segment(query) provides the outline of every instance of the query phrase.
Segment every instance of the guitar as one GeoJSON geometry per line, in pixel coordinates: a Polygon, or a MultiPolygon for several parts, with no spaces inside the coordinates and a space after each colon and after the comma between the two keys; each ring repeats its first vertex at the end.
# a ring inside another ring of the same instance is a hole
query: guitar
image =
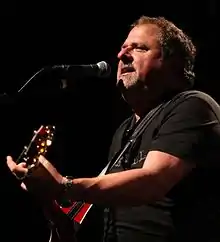
{"type": "MultiPolygon", "coordinates": [[[[48,170],[44,168],[49,165],[51,170],[55,169],[50,162],[42,162],[40,158],[41,155],[45,156],[49,148],[52,144],[55,132],[55,126],[46,126],[42,125],[37,131],[34,131],[34,135],[27,147],[26,145],[16,161],[17,164],[21,162],[25,162],[29,170],[28,174],[24,181],[25,185],[28,184],[27,188],[35,194],[37,199],[44,201],[45,198],[49,196],[47,188],[45,193],[40,185],[35,183],[35,177],[43,179],[49,175],[45,176],[44,175],[48,170]]],[[[67,206],[63,207],[57,200],[52,200],[49,204],[45,209],[45,215],[49,222],[50,228],[50,235],[49,242],[74,242],[76,239],[75,234],[80,227],[92,205],[84,202],[73,202],[67,206]]],[[[56,182],[53,178],[47,182],[56,182]]],[[[43,160],[47,161],[46,159],[43,160]]]]}

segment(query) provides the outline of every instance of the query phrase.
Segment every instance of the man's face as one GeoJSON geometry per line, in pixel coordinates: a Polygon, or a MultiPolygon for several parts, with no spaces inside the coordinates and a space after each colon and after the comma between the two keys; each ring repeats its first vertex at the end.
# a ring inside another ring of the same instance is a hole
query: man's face
{"type": "Polygon", "coordinates": [[[160,34],[160,29],[156,25],[150,24],[145,24],[134,27],[129,33],[118,54],[119,61],[118,65],[117,78],[117,83],[120,81],[123,86],[126,90],[136,86],[143,86],[150,89],[151,85],[152,86],[158,85],[158,79],[160,71],[162,64],[162,49],[159,42],[160,34]]]}

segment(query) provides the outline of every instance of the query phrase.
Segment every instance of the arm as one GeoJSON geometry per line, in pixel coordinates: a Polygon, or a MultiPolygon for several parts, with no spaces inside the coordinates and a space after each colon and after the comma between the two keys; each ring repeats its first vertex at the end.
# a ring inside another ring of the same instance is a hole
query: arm
{"type": "Polygon", "coordinates": [[[73,184],[68,196],[75,200],[84,200],[91,203],[97,203],[113,205],[138,205],[155,201],[160,199],[180,180],[191,171],[194,166],[193,164],[186,163],[180,159],[171,155],[157,151],[151,151],[146,158],[143,168],[124,171],[91,178],[78,178],[72,180],[73,184]]]}
{"type": "MultiPolygon", "coordinates": [[[[199,161],[199,156],[202,156],[202,152],[206,146],[206,134],[211,135],[215,127],[220,125],[210,107],[203,100],[196,98],[191,98],[180,105],[172,112],[160,128],[159,132],[152,142],[150,150],[142,168],[131,170],[121,172],[93,178],[85,178],[73,179],[73,185],[69,192],[70,197],[74,200],[84,200],[93,203],[103,203],[113,205],[136,205],[148,202],[153,202],[160,199],[182,179],[190,173],[197,165],[199,161]]],[[[215,135],[219,140],[220,135],[216,131],[215,135]]]]}
{"type": "MultiPolygon", "coordinates": [[[[198,152],[204,152],[207,138],[205,134],[210,135],[213,131],[214,127],[218,126],[219,131],[219,123],[207,104],[201,100],[193,98],[192,100],[186,101],[174,110],[160,128],[159,132],[152,142],[150,150],[142,168],[125,171],[118,173],[111,174],[90,178],[78,178],[72,180],[72,186],[65,195],[74,201],[79,200],[83,200],[90,203],[97,203],[113,205],[137,205],[149,202],[153,202],[161,198],[184,177],[188,175],[191,170],[198,164],[198,152]]],[[[58,179],[57,186],[60,188],[50,189],[50,192],[54,190],[58,191],[62,189],[65,178],[58,179]]],[[[220,144],[220,134],[215,131],[215,137],[218,137],[218,144],[220,144]]],[[[55,170],[53,177],[60,177],[60,174],[56,174],[57,171],[55,170]]],[[[219,145],[214,147],[219,150],[219,145]]]]}

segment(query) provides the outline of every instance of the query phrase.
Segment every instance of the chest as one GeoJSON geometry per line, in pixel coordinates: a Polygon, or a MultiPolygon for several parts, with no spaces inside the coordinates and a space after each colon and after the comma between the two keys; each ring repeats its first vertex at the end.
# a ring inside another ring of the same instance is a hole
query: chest
{"type": "Polygon", "coordinates": [[[142,167],[146,157],[150,149],[153,140],[156,136],[158,132],[159,126],[160,126],[159,117],[155,117],[153,122],[145,126],[141,134],[141,135],[136,138],[134,143],[128,148],[123,153],[123,155],[120,155],[120,151],[123,150],[123,147],[126,147],[127,142],[129,141],[130,135],[133,133],[127,134],[129,133],[127,127],[126,127],[116,134],[116,136],[112,144],[111,154],[112,154],[111,158],[115,157],[114,156],[114,155],[120,157],[117,162],[114,166],[111,172],[115,172],[127,169],[131,169],[138,168],[142,167]]]}

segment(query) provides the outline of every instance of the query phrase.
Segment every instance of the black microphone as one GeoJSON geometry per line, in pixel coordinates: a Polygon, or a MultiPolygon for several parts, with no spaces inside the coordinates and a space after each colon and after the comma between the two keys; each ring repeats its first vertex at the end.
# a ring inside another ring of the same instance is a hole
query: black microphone
{"type": "Polygon", "coordinates": [[[52,66],[52,70],[59,71],[57,72],[62,75],[60,76],[65,79],[66,78],[86,78],[90,77],[105,78],[110,76],[111,72],[111,68],[109,64],[104,61],[101,61],[95,64],[79,65],[58,65],[52,66]]]}

